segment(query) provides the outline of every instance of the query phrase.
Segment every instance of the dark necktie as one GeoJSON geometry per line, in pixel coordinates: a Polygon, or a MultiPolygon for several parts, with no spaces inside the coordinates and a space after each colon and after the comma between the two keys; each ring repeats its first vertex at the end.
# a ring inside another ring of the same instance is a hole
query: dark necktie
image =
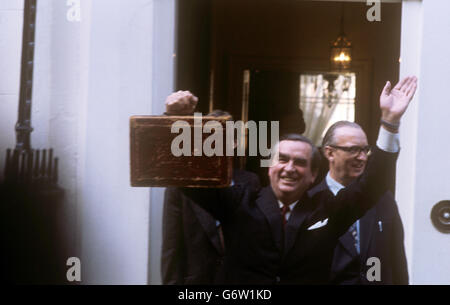
{"type": "Polygon", "coordinates": [[[281,212],[282,220],[283,227],[285,227],[287,222],[286,215],[289,211],[290,213],[290,209],[289,205],[283,204],[284,205],[280,208],[281,212]]]}

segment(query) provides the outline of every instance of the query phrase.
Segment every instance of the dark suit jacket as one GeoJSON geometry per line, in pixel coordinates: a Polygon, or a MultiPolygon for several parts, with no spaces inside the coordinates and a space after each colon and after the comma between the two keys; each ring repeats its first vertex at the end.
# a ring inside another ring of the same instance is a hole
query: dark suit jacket
{"type": "MultiPolygon", "coordinates": [[[[165,194],[163,213],[163,235],[161,265],[162,280],[163,284],[205,284],[222,283],[221,268],[223,264],[223,258],[224,252],[215,218],[201,207],[184,195],[179,188],[171,187],[166,189],[165,194]]],[[[256,190],[259,189],[259,181],[256,175],[252,173],[235,169],[233,172],[233,179],[234,183],[242,183],[250,185],[256,190]]]]}
{"type": "Polygon", "coordinates": [[[270,186],[255,193],[244,184],[235,184],[232,188],[218,189],[182,189],[185,194],[200,204],[223,223],[225,242],[227,246],[224,265],[226,283],[241,284],[275,284],[328,283],[333,254],[339,237],[348,229],[351,224],[373,206],[386,191],[388,187],[386,182],[395,169],[396,154],[385,152],[375,149],[365,173],[349,186],[338,193],[336,197],[330,192],[320,192],[311,196],[306,192],[293,210],[285,229],[283,230],[279,205],[270,186]],[[319,228],[307,230],[315,225],[319,228]],[[318,223],[326,224],[321,227],[318,223]]]}
{"type": "MultiPolygon", "coordinates": [[[[402,223],[395,200],[392,193],[388,191],[381,198],[376,205],[367,212],[360,220],[360,253],[359,256],[354,246],[353,239],[350,232],[345,232],[340,238],[335,250],[331,269],[330,280],[332,284],[408,284],[408,277],[407,264],[404,246],[404,233],[402,223]],[[366,275],[371,266],[367,266],[367,260],[371,257],[376,257],[380,259],[381,267],[381,282],[376,281],[369,282],[366,275]]],[[[312,194],[329,190],[325,178],[321,183],[308,192],[312,194]]]]}

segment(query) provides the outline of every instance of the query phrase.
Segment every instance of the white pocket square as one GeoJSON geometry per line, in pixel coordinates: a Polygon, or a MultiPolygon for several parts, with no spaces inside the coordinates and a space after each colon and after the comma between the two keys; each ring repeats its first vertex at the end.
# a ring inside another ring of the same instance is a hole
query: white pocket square
{"type": "Polygon", "coordinates": [[[327,225],[328,221],[328,218],[325,218],[327,219],[317,222],[308,228],[307,230],[314,230],[322,227],[326,225],[327,225]]]}

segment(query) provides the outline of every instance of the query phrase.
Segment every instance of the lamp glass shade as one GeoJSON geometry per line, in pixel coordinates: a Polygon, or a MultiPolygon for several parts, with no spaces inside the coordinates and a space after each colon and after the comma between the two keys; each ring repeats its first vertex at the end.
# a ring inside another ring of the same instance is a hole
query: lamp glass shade
{"type": "Polygon", "coordinates": [[[332,44],[331,49],[331,53],[330,58],[332,69],[340,71],[344,70],[348,70],[351,66],[352,56],[352,49],[351,42],[347,39],[345,35],[341,34],[332,44]]]}

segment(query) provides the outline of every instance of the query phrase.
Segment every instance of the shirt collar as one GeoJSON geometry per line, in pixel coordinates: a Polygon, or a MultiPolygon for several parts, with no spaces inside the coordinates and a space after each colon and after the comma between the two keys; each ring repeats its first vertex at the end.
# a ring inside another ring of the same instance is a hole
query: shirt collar
{"type": "Polygon", "coordinates": [[[336,195],[344,186],[338,182],[336,181],[330,176],[330,172],[328,172],[326,178],[326,182],[329,188],[334,195],[336,195]]]}
{"type": "MultiPolygon", "coordinates": [[[[289,207],[291,211],[295,208],[296,204],[300,201],[298,200],[294,202],[290,204],[289,203],[289,207]]],[[[283,208],[284,204],[279,200],[278,201],[280,209],[283,208]]]]}

